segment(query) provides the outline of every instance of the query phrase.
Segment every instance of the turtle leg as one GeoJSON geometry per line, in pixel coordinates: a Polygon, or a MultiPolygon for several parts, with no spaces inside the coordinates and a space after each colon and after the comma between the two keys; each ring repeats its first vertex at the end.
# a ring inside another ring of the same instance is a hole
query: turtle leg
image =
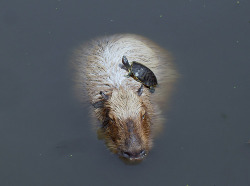
{"type": "Polygon", "coordinates": [[[131,76],[132,72],[131,71],[126,75],[124,76],[128,78],[131,76]]]}
{"type": "Polygon", "coordinates": [[[150,92],[153,93],[155,92],[155,90],[153,86],[152,85],[149,89],[150,92]]]}
{"type": "Polygon", "coordinates": [[[140,85],[142,86],[138,89],[137,93],[138,91],[138,96],[141,96],[143,91],[143,84],[140,85]]]}

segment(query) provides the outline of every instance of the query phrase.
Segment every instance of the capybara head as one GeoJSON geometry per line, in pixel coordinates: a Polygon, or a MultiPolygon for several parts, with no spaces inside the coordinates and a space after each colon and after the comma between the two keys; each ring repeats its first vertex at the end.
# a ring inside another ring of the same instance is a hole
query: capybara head
{"type": "Polygon", "coordinates": [[[150,103],[147,96],[142,97],[143,87],[142,85],[136,93],[136,91],[120,89],[114,89],[111,95],[107,95],[101,92],[104,102],[103,103],[103,113],[104,117],[103,128],[106,142],[111,151],[115,152],[121,157],[133,161],[138,160],[142,160],[146,156],[152,145],[151,130],[151,121],[150,116],[151,111],[149,107],[150,103]]]}

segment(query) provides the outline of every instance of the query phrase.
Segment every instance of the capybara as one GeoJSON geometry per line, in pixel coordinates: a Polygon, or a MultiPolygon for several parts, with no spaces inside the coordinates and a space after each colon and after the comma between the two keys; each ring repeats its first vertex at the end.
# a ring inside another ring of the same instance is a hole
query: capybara
{"type": "Polygon", "coordinates": [[[90,103],[95,117],[100,121],[100,128],[103,132],[106,143],[109,148],[112,152],[116,153],[122,158],[134,161],[143,159],[152,147],[153,142],[153,138],[159,129],[165,118],[163,117],[162,112],[163,107],[167,104],[172,88],[177,76],[177,73],[171,61],[170,54],[153,42],[146,38],[135,34],[119,34],[115,35],[97,38],[78,47],[75,51],[72,60],[75,71],[76,89],[82,99],[90,103]],[[125,77],[128,73],[122,62],[123,56],[126,56],[129,62],[136,61],[146,66],[154,73],[157,78],[158,84],[155,88],[155,92],[151,93],[148,88],[142,85],[142,82],[137,81],[131,77],[125,77]]]}

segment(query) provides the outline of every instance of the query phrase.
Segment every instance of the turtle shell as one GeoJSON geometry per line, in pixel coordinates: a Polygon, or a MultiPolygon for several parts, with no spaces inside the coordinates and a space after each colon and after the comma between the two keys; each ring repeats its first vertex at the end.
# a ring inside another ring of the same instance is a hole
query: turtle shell
{"type": "Polygon", "coordinates": [[[146,86],[149,87],[156,86],[157,84],[157,79],[155,75],[149,68],[144,65],[137,62],[132,62],[131,67],[131,72],[135,78],[136,79],[146,86]]]}

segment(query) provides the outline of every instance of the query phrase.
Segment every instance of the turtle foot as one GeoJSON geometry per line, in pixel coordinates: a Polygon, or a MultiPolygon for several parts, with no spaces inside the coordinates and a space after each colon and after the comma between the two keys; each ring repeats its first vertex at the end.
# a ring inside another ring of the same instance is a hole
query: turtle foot
{"type": "Polygon", "coordinates": [[[155,92],[155,89],[152,87],[150,87],[149,90],[152,94],[153,93],[155,92]]]}

